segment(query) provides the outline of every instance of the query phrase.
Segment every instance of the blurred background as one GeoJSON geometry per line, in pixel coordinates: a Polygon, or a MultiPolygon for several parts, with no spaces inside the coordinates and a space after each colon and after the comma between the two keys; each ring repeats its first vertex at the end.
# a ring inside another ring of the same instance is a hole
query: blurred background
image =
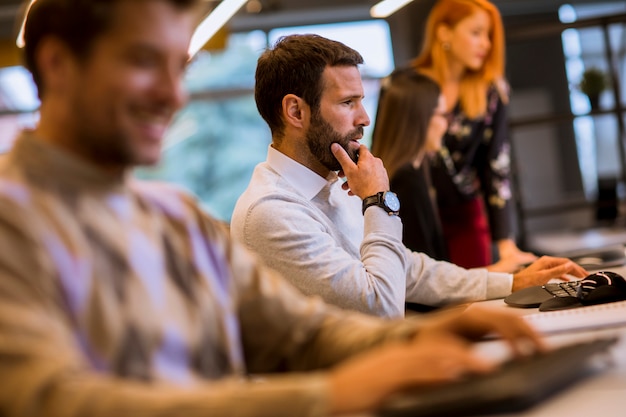
{"type": "MultiPolygon", "coordinates": [[[[541,252],[572,250],[626,243],[626,1],[494,0],[504,18],[507,43],[507,76],[512,88],[510,122],[513,150],[517,233],[520,246],[541,252]],[[590,70],[591,75],[599,72],[605,82],[596,94],[588,95],[579,88],[582,76],[590,70]]],[[[167,136],[164,158],[159,166],[136,171],[141,178],[171,180],[189,189],[201,199],[207,211],[228,223],[236,199],[246,187],[254,166],[265,158],[270,139],[269,129],[257,113],[253,97],[254,73],[257,56],[282,35],[293,33],[316,33],[345,43],[361,52],[366,60],[362,68],[368,113],[374,119],[380,80],[398,66],[405,65],[420,49],[423,25],[434,0],[415,0],[385,19],[371,18],[370,9],[377,0],[249,0],[196,56],[189,68],[185,82],[191,96],[189,103],[178,115],[167,136]]],[[[20,0],[0,0],[0,151],[8,150],[18,129],[36,123],[38,102],[29,73],[22,67],[15,42],[25,5],[20,0]]],[[[206,13],[218,5],[220,1],[206,1],[206,13]]],[[[365,144],[370,143],[371,125],[366,131],[365,144]]]]}

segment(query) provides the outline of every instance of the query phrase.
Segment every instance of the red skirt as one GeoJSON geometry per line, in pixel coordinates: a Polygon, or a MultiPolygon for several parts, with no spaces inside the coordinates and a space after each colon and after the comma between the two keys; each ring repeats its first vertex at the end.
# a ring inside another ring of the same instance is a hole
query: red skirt
{"type": "Polygon", "coordinates": [[[450,260],[453,263],[466,268],[483,267],[492,264],[492,243],[489,225],[482,198],[478,197],[472,200],[457,206],[440,209],[441,222],[450,260]]]}

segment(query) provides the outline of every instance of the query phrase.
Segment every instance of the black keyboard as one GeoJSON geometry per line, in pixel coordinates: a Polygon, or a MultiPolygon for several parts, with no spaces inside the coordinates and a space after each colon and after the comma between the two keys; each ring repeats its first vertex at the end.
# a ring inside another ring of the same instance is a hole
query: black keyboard
{"type": "Polygon", "coordinates": [[[549,311],[582,306],[577,296],[577,291],[580,285],[581,280],[574,280],[565,282],[549,283],[539,286],[533,286],[516,291],[504,298],[504,302],[508,305],[515,307],[528,308],[539,308],[540,311],[549,311]]]}
{"type": "Polygon", "coordinates": [[[564,346],[545,353],[522,359],[510,361],[494,372],[489,374],[470,377],[462,381],[449,384],[438,387],[415,389],[398,394],[385,403],[375,415],[379,417],[463,417],[514,412],[525,410],[579,380],[592,374],[590,361],[594,354],[605,351],[616,342],[617,338],[606,338],[564,346]]]}
{"type": "Polygon", "coordinates": [[[569,282],[549,283],[544,285],[543,288],[551,294],[556,297],[576,297],[578,288],[580,284],[579,281],[567,281],[569,282]]]}

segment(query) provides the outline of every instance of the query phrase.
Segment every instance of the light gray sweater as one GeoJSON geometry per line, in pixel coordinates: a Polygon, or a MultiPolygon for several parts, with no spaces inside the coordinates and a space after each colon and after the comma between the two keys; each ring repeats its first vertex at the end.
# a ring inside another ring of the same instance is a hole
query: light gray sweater
{"type": "Polygon", "coordinates": [[[405,301],[435,306],[503,297],[511,293],[513,275],[501,273],[491,273],[484,269],[464,269],[449,263],[436,261],[426,255],[408,250],[402,243],[402,225],[399,217],[388,215],[382,208],[372,207],[361,215],[361,200],[341,189],[341,182],[334,173],[327,180],[270,147],[267,160],[256,167],[248,187],[238,200],[231,221],[231,235],[260,255],[264,262],[281,273],[307,295],[320,295],[325,301],[345,308],[385,317],[404,316],[405,301]]]}

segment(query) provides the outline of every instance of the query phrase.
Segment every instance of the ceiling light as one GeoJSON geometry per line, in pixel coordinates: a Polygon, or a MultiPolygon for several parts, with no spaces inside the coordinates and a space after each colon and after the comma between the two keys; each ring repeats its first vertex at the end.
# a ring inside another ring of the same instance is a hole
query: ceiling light
{"type": "Polygon", "coordinates": [[[217,32],[248,0],[223,0],[218,5],[197,27],[192,37],[188,52],[192,58],[217,32]]]}
{"type": "MultiPolygon", "coordinates": [[[[189,52],[190,56],[195,55],[202,46],[208,42],[217,32],[248,0],[223,0],[218,5],[197,27],[192,37],[189,52]]],[[[37,0],[31,0],[27,6],[18,36],[16,40],[16,45],[20,48],[24,47],[24,28],[29,11],[32,6],[37,0]]]]}
{"type": "Polygon", "coordinates": [[[19,32],[16,40],[16,44],[19,48],[23,48],[25,45],[24,35],[24,31],[26,20],[27,17],[31,7],[37,1],[35,0],[31,0],[26,8],[19,32]]]}
{"type": "Polygon", "coordinates": [[[375,18],[384,18],[392,14],[409,3],[414,0],[384,0],[374,5],[370,10],[370,15],[375,18]]]}

